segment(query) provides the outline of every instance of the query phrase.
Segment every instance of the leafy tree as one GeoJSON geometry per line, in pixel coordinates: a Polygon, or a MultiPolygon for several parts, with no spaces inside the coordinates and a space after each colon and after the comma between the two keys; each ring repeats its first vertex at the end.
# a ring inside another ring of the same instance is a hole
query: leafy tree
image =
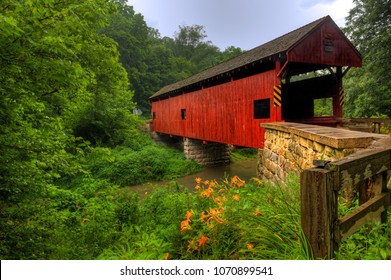
{"type": "Polygon", "coordinates": [[[118,62],[118,55],[113,41],[96,31],[107,23],[108,16],[115,11],[115,7],[111,1],[101,0],[78,1],[72,0],[66,2],[59,0],[37,1],[16,1],[4,0],[2,4],[0,18],[1,46],[0,66],[0,194],[3,199],[15,198],[19,199],[30,192],[39,192],[59,177],[74,174],[82,169],[75,157],[77,150],[72,132],[80,127],[80,120],[85,120],[85,129],[90,130],[90,124],[105,132],[96,137],[104,138],[108,134],[112,135],[125,126],[119,122],[124,122],[127,118],[117,119],[129,111],[131,94],[127,89],[126,74],[118,62]],[[86,113],[97,113],[85,108],[89,104],[94,104],[94,110],[100,110],[102,116],[100,120],[93,114],[86,118],[86,113]]]}
{"type": "MultiPolygon", "coordinates": [[[[134,91],[134,95],[133,100],[144,114],[148,114],[150,110],[150,105],[147,99],[163,86],[173,82],[183,77],[181,73],[182,66],[177,68],[178,64],[173,55],[173,51],[164,44],[165,40],[160,38],[159,32],[155,29],[148,27],[142,15],[135,12],[132,6],[128,6],[124,0],[116,1],[118,11],[111,16],[110,21],[110,25],[103,28],[102,32],[116,41],[120,55],[120,61],[127,72],[130,83],[130,89],[134,91]]],[[[188,63],[182,63],[186,69],[188,63]]]]}
{"type": "Polygon", "coordinates": [[[347,26],[344,30],[363,55],[363,68],[359,69],[353,69],[346,81],[346,86],[347,92],[346,101],[346,115],[353,117],[391,116],[391,54],[390,50],[391,40],[391,4],[389,0],[354,0],[355,6],[350,12],[347,18],[347,26]]]}
{"type": "Polygon", "coordinates": [[[144,20],[143,16],[140,14],[136,14],[133,7],[127,5],[126,2],[121,0],[116,2],[118,9],[119,10],[110,17],[110,25],[109,25],[102,29],[102,32],[117,42],[118,48],[120,55],[120,60],[124,68],[126,69],[130,83],[130,88],[135,92],[133,100],[142,110],[149,106],[146,95],[149,90],[149,83],[144,81],[148,74],[148,64],[146,64],[146,60],[149,54],[148,52],[149,44],[149,29],[144,20]]]}
{"type": "Polygon", "coordinates": [[[233,58],[238,56],[239,55],[243,53],[243,51],[241,48],[232,46],[228,46],[217,58],[217,62],[219,63],[233,58]]]}
{"type": "Polygon", "coordinates": [[[188,59],[192,64],[191,73],[194,74],[200,71],[210,67],[217,63],[216,57],[220,54],[219,48],[215,46],[209,41],[204,41],[207,37],[206,33],[204,29],[205,27],[201,25],[197,25],[189,26],[183,25],[179,27],[179,31],[175,33],[175,37],[171,45],[173,52],[176,57],[182,57],[188,59]]]}
{"type": "Polygon", "coordinates": [[[115,42],[100,32],[103,26],[107,25],[109,16],[116,10],[114,2],[105,0],[16,0],[3,0],[0,11],[0,122],[0,258],[42,259],[49,258],[89,258],[99,253],[100,247],[112,243],[116,232],[115,212],[107,198],[111,192],[107,182],[90,179],[84,166],[86,147],[85,139],[98,143],[114,144],[123,142],[135,128],[133,118],[130,112],[132,108],[132,92],[128,90],[127,74],[119,62],[115,42]],[[96,193],[104,193],[105,188],[108,194],[98,197],[96,193]],[[92,219],[93,223],[83,224],[92,219]]]}

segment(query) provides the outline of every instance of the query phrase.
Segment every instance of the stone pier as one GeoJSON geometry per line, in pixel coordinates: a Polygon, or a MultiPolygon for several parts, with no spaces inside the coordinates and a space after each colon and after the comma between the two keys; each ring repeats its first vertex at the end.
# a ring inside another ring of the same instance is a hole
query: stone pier
{"type": "Polygon", "coordinates": [[[225,144],[210,142],[189,138],[187,138],[160,133],[153,131],[151,126],[151,122],[148,122],[146,126],[145,130],[149,132],[152,139],[157,143],[183,151],[186,159],[193,160],[199,164],[208,167],[213,166],[217,166],[228,165],[230,162],[230,150],[229,145],[225,144]]]}
{"type": "Polygon", "coordinates": [[[203,166],[217,166],[226,165],[230,163],[230,150],[228,145],[224,144],[217,143],[207,142],[200,140],[188,138],[184,138],[183,142],[183,146],[184,154],[187,159],[196,161],[198,163],[203,166]]]}

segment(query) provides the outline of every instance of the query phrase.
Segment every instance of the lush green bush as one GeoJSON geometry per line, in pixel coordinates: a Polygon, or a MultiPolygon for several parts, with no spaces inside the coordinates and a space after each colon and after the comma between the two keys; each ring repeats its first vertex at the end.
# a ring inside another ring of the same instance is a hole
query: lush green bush
{"type": "Polygon", "coordinates": [[[127,147],[121,146],[112,150],[106,149],[104,150],[98,149],[94,151],[89,155],[87,161],[88,167],[94,177],[108,179],[113,183],[122,186],[126,186],[138,184],[150,181],[155,181],[174,178],[192,173],[200,169],[199,165],[192,161],[185,160],[183,154],[177,150],[163,147],[147,141],[144,146],[137,150],[127,147]],[[102,157],[102,153],[107,153],[102,157]]]}
{"type": "Polygon", "coordinates": [[[243,160],[256,158],[258,153],[258,149],[250,148],[240,148],[233,150],[231,153],[231,161],[233,162],[237,162],[243,160]]]}
{"type": "Polygon", "coordinates": [[[339,250],[336,254],[337,259],[364,260],[391,260],[391,206],[388,209],[388,223],[383,224],[377,223],[371,223],[363,227],[357,232],[340,244],[339,250]]]}
{"type": "Polygon", "coordinates": [[[138,211],[139,217],[137,224],[131,223],[123,232],[118,242],[113,246],[104,250],[99,259],[162,259],[167,254],[179,258],[177,251],[177,244],[180,244],[182,237],[180,233],[180,223],[187,210],[192,204],[192,195],[188,193],[187,189],[182,187],[175,183],[172,183],[167,186],[157,189],[143,199],[139,205],[138,211]]]}
{"type": "MultiPolygon", "coordinates": [[[[98,181],[91,179],[84,179],[79,188],[74,190],[61,189],[54,186],[49,187],[47,193],[38,199],[21,201],[17,204],[4,206],[0,218],[1,227],[0,250],[0,259],[93,259],[105,248],[111,245],[118,236],[121,220],[118,214],[119,201],[116,197],[116,188],[111,186],[104,181],[98,181]]],[[[131,204],[131,200],[127,200],[127,204],[131,204]]]]}

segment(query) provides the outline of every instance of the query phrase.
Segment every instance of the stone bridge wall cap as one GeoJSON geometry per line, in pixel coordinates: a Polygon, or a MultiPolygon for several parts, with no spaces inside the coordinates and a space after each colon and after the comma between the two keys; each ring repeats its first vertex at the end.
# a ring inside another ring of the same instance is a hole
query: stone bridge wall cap
{"type": "Polygon", "coordinates": [[[379,140],[382,138],[391,138],[388,136],[378,134],[355,131],[339,128],[328,127],[316,125],[312,125],[300,123],[282,122],[277,122],[275,123],[262,123],[261,126],[267,129],[271,129],[285,132],[293,134],[337,149],[352,148],[365,148],[371,145],[374,140],[379,140]]]}

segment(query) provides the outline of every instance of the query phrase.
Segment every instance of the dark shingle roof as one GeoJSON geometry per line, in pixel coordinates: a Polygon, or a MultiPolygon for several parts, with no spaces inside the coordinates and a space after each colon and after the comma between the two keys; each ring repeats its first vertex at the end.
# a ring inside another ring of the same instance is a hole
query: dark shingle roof
{"type": "Polygon", "coordinates": [[[161,89],[149,98],[152,99],[159,96],[185,87],[208,79],[228,72],[256,61],[287,51],[324,21],[332,18],[326,16],[295,30],[275,39],[242,54],[234,58],[198,73],[180,81],[166,86],[161,89]]]}

